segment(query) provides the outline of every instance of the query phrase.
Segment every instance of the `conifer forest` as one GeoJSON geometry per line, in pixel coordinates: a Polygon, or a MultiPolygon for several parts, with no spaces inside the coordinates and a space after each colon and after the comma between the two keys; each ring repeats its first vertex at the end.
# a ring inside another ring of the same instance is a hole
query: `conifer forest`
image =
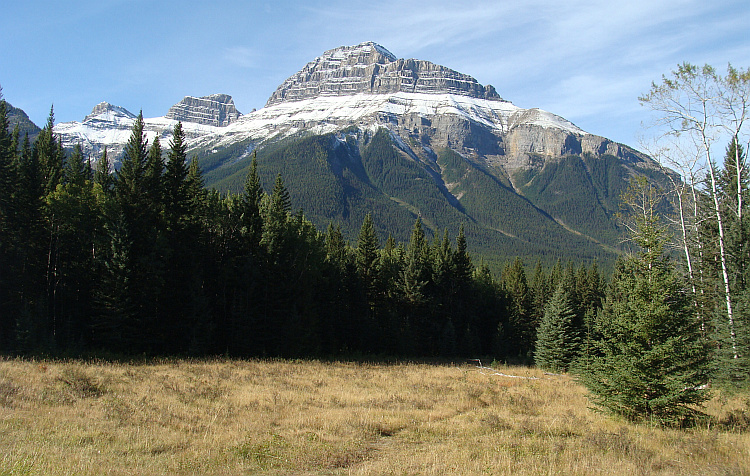
{"type": "Polygon", "coordinates": [[[179,122],[169,143],[146,142],[142,115],[136,120],[119,169],[114,171],[105,149],[101,157],[85,158],[79,147],[66,152],[55,137],[53,112],[34,142],[9,125],[6,101],[0,100],[0,353],[4,355],[195,356],[451,359],[484,358],[535,364],[549,371],[577,373],[601,407],[630,419],[651,418],[679,424],[695,416],[695,407],[709,397],[705,385],[711,381],[728,388],[746,387],[750,376],[750,230],[746,132],[750,77],[746,71],[730,68],[724,77],[711,68],[683,64],[639,100],[658,113],[671,132],[663,140],[695,137],[704,166],[661,148],[660,162],[682,176],[666,189],[636,175],[622,197],[622,227],[627,240],[610,276],[595,263],[558,263],[552,268],[515,259],[497,274],[471,257],[465,233],[429,236],[417,218],[407,243],[376,234],[371,215],[364,219],[356,243],[347,243],[335,222],[318,231],[301,210],[293,210],[283,176],[278,175],[271,191],[263,189],[254,160],[241,193],[221,193],[205,188],[198,161],[189,157],[179,122]],[[720,123],[729,138],[722,157],[712,157],[714,134],[704,125],[720,123]],[[672,106],[703,98],[710,120],[672,106]]]}

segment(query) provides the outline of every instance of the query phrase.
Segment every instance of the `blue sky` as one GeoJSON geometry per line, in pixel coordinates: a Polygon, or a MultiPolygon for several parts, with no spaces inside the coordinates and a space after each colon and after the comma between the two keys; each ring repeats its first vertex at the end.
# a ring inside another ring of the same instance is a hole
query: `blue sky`
{"type": "Polygon", "coordinates": [[[647,92],[651,83],[683,62],[714,65],[722,72],[728,63],[741,68],[750,67],[750,3],[746,0],[630,0],[622,1],[568,0],[420,1],[388,0],[234,1],[148,0],[42,1],[28,0],[4,2],[0,34],[0,81],[6,101],[25,110],[34,122],[42,126],[53,103],[57,122],[81,121],[99,101],[106,101],[147,117],[160,116],[186,95],[230,94],[242,114],[261,107],[280,83],[327,49],[374,40],[399,57],[429,60],[475,77],[481,84],[492,84],[501,96],[522,108],[538,107],[562,116],[589,132],[634,146],[645,132],[641,124],[648,121],[648,111],[638,103],[638,96],[647,92]]]}

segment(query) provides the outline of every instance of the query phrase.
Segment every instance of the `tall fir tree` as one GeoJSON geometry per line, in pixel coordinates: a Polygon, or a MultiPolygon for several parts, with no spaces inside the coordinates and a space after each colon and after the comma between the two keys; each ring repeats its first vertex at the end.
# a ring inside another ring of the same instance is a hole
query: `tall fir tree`
{"type": "Polygon", "coordinates": [[[2,95],[2,90],[0,87],[0,352],[12,350],[15,322],[13,316],[18,314],[20,308],[18,282],[18,274],[21,270],[18,249],[19,243],[19,204],[17,200],[22,184],[16,160],[16,153],[12,147],[12,140],[8,130],[8,106],[2,95]]]}
{"type": "Polygon", "coordinates": [[[710,397],[705,387],[709,373],[710,351],[708,343],[702,338],[689,296],[671,258],[663,251],[668,239],[656,210],[659,198],[654,189],[642,180],[634,180],[624,197],[636,197],[630,204],[632,212],[631,238],[640,250],[618,262],[604,306],[595,323],[595,331],[598,336],[580,367],[581,380],[590,391],[592,401],[601,408],[632,420],[645,420],[670,425],[683,425],[697,415],[695,407],[710,397]]]}
{"type": "Polygon", "coordinates": [[[568,291],[562,282],[557,288],[545,307],[543,316],[538,329],[534,355],[536,365],[544,369],[555,371],[567,371],[574,360],[578,357],[581,340],[580,332],[575,322],[576,316],[568,291]]]}
{"type": "MultiPolygon", "coordinates": [[[[750,211],[750,173],[747,168],[747,154],[741,144],[735,138],[730,142],[726,152],[723,168],[717,171],[717,190],[720,196],[721,210],[724,222],[726,258],[730,287],[735,303],[733,320],[729,323],[721,313],[716,313],[712,327],[714,339],[718,346],[713,375],[717,383],[726,390],[735,391],[750,386],[750,222],[748,215],[750,211]]],[[[716,244],[718,228],[710,215],[703,225],[709,244],[716,244]]],[[[716,253],[714,249],[706,258],[713,275],[718,277],[719,271],[714,263],[716,253]]]]}
{"type": "Polygon", "coordinates": [[[530,312],[531,308],[531,296],[523,264],[519,257],[504,267],[501,277],[502,286],[509,299],[505,330],[505,356],[526,358],[533,355],[533,348],[536,338],[536,329],[530,312]]]}
{"type": "Polygon", "coordinates": [[[47,122],[45,126],[39,134],[34,144],[33,150],[40,168],[42,190],[44,195],[48,194],[56,188],[62,177],[62,172],[64,161],[64,152],[59,142],[55,139],[54,130],[54,108],[51,108],[47,122]]]}

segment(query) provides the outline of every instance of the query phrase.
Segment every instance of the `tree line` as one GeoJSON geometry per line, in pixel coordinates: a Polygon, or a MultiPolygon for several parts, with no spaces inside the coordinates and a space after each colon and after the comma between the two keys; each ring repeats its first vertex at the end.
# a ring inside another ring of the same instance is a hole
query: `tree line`
{"type": "Polygon", "coordinates": [[[148,144],[141,115],[136,119],[119,168],[113,173],[106,149],[94,167],[77,146],[68,154],[54,134],[54,113],[33,144],[8,128],[6,102],[0,101],[0,350],[5,354],[41,352],[56,355],[79,355],[94,352],[127,355],[325,356],[366,355],[417,357],[492,356],[499,359],[532,359],[538,325],[551,290],[563,281],[574,297],[577,326],[600,305],[605,283],[596,266],[537,268],[529,280],[521,260],[509,263],[498,280],[483,263],[473,264],[462,228],[456,237],[428,235],[417,218],[407,243],[398,243],[390,236],[383,241],[375,231],[372,215],[365,217],[356,243],[346,243],[337,224],[319,232],[300,211],[293,211],[281,174],[270,192],[263,191],[254,159],[242,193],[223,194],[205,188],[196,159],[188,160],[182,126],[178,122],[166,147],[157,138],[148,144]]]}
{"type": "Polygon", "coordinates": [[[166,151],[157,139],[148,145],[139,114],[118,171],[111,173],[106,150],[93,169],[78,146],[68,155],[54,135],[54,114],[33,143],[8,129],[6,103],[0,99],[0,351],[64,353],[111,352],[121,355],[343,356],[444,357],[490,356],[500,360],[521,359],[551,371],[572,371],[589,390],[596,405],[630,419],[681,425],[700,416],[699,405],[709,397],[708,382],[727,388],[746,388],[750,378],[750,331],[747,322],[750,306],[750,240],[747,152],[741,141],[750,105],[750,73],[730,67],[724,78],[711,69],[684,64],[640,99],[662,115],[659,123],[669,126],[655,155],[683,175],[664,190],[643,176],[634,176],[622,196],[622,225],[629,237],[630,250],[619,258],[607,283],[596,266],[556,265],[547,271],[538,264],[530,274],[519,259],[507,264],[496,278],[483,263],[473,264],[462,228],[452,241],[447,232],[430,238],[417,218],[407,243],[378,237],[370,214],[364,218],[356,243],[347,243],[335,223],[319,232],[300,210],[294,212],[281,174],[269,194],[262,187],[254,159],[241,192],[224,194],[206,189],[196,160],[188,161],[181,124],[176,125],[166,151]],[[721,130],[731,136],[722,165],[715,157],[713,142],[721,130]]]}

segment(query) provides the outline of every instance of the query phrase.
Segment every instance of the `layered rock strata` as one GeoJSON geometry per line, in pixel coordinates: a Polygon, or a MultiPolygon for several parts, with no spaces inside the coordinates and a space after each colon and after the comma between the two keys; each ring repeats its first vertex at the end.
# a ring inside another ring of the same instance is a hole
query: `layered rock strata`
{"type": "Polygon", "coordinates": [[[356,46],[333,48],[309,63],[300,71],[281,84],[268,100],[266,106],[271,106],[284,101],[297,101],[322,96],[332,96],[351,95],[362,93],[372,94],[417,93],[444,93],[461,95],[490,100],[502,100],[492,86],[482,86],[473,77],[427,61],[412,59],[398,59],[386,49],[372,42],[366,42],[356,46]]]}
{"type": "Polygon", "coordinates": [[[239,118],[241,114],[235,107],[232,97],[225,94],[215,94],[203,97],[197,97],[187,96],[181,101],[170,108],[165,117],[174,120],[221,127],[227,126],[239,118]]]}

